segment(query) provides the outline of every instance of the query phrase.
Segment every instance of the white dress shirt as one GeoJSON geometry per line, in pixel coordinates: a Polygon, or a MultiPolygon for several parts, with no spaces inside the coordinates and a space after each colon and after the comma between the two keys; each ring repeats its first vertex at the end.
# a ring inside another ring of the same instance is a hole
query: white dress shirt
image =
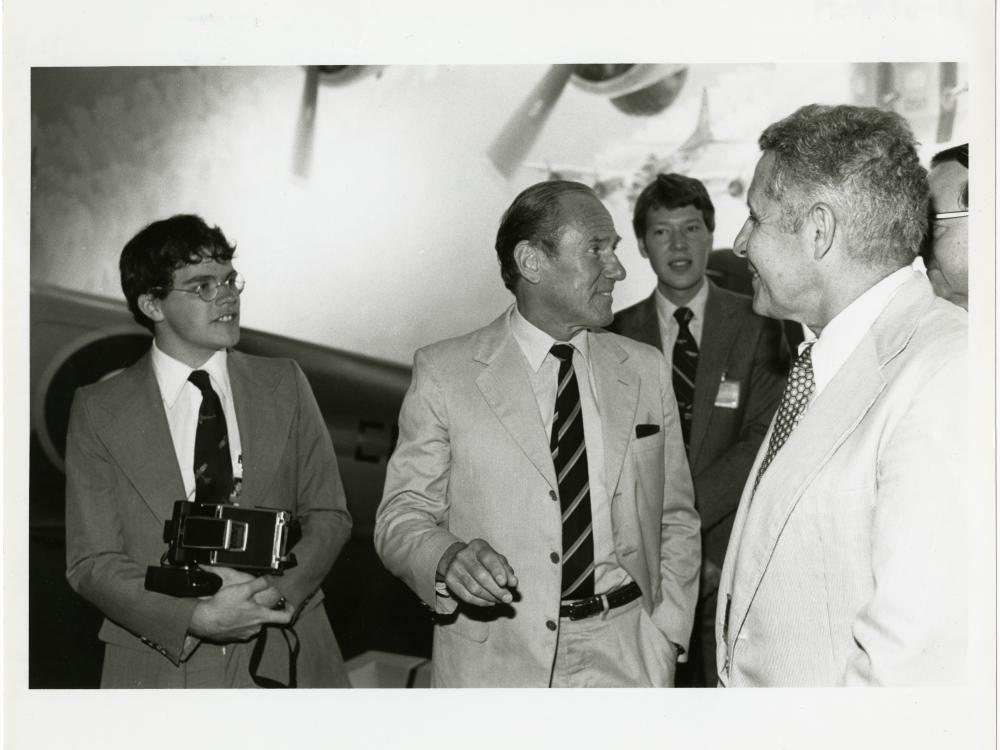
{"type": "MultiPolygon", "coordinates": [[[[199,410],[202,398],[201,391],[187,379],[194,369],[162,352],[154,341],[152,349],[152,364],[166,414],[168,424],[187,498],[193,501],[195,494],[195,482],[193,462],[199,410]]],[[[242,477],[241,442],[234,407],[227,365],[227,351],[219,350],[198,369],[206,371],[209,375],[211,385],[220,398],[225,416],[233,468],[233,479],[242,477]]]]}
{"type": "MultiPolygon", "coordinates": [[[[679,324],[673,314],[679,307],[663,295],[658,287],[654,294],[654,298],[658,315],[662,349],[669,361],[672,357],[673,350],[679,331],[679,324]]],[[[700,351],[708,291],[708,283],[703,279],[700,289],[685,307],[691,310],[693,315],[688,327],[700,351]]]]}
{"type": "Polygon", "coordinates": [[[605,472],[602,421],[595,393],[594,378],[589,356],[589,331],[580,331],[568,342],[559,342],[527,321],[515,308],[510,318],[512,335],[522,351],[528,366],[529,376],[546,434],[551,435],[553,421],[560,361],[549,352],[555,343],[569,343],[574,347],[573,364],[578,381],[584,425],[591,507],[595,563],[595,593],[607,593],[632,580],[618,563],[614,548],[609,497],[605,472]]]}
{"type": "Polygon", "coordinates": [[[834,317],[818,336],[804,325],[805,339],[799,348],[799,354],[807,343],[815,342],[811,354],[815,387],[813,398],[819,395],[830,382],[858,345],[898,289],[918,271],[908,266],[894,272],[866,291],[834,317]]]}

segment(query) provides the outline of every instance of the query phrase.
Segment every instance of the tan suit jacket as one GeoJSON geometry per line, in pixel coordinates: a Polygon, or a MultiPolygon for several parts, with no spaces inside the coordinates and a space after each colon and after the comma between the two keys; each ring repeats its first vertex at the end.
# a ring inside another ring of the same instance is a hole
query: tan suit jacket
{"type": "MultiPolygon", "coordinates": [[[[170,519],[174,502],[186,496],[149,353],[114,378],[79,389],[73,401],[67,443],[67,576],[71,586],[106,615],[98,637],[117,648],[112,684],[105,664],[104,686],[184,687],[188,682],[187,668],[209,644],[201,644],[189,661],[181,661],[188,624],[197,600],[146,591],[143,583],[147,565],[157,565],[167,546],[162,538],[164,522],[170,519]],[[163,657],[151,660],[152,649],[163,657]]],[[[286,509],[302,520],[302,538],[293,550],[299,565],[270,580],[298,611],[295,628],[301,643],[298,680],[300,686],[347,686],[346,672],[322,604],[321,584],[349,536],[351,524],[332,443],[306,379],[294,361],[263,358],[230,351],[228,366],[243,455],[241,505],[286,509]]],[[[261,674],[286,681],[288,671],[287,645],[271,627],[261,674]]],[[[229,652],[252,648],[253,642],[226,646],[229,652]]]]}
{"type": "MultiPolygon", "coordinates": [[[[488,326],[467,335],[427,347],[416,353],[412,382],[401,409],[399,441],[389,463],[384,496],[376,519],[375,546],[387,568],[406,582],[426,604],[441,615],[434,634],[433,677],[436,686],[548,686],[555,658],[560,599],[561,516],[549,443],[530,383],[525,358],[510,332],[509,311],[488,326]],[[449,545],[482,537],[508,559],[520,582],[512,605],[488,609],[472,608],[436,594],[434,572],[449,545]]],[[[590,352],[597,400],[602,417],[606,480],[609,491],[614,542],[619,563],[640,585],[645,613],[663,636],[663,650],[669,650],[668,640],[687,649],[696,598],[699,561],[699,528],[671,385],[661,354],[649,347],[604,331],[592,333],[590,352]],[[637,424],[656,425],[657,433],[637,439],[637,424]]]]}
{"type": "Polygon", "coordinates": [[[765,473],[751,500],[752,482],[765,449],[763,445],[741,500],[723,570],[716,624],[720,683],[731,686],[950,684],[964,680],[966,653],[966,604],[965,507],[967,333],[966,312],[934,296],[926,279],[916,272],[896,293],[840,370],[812,403],[765,473]]]}

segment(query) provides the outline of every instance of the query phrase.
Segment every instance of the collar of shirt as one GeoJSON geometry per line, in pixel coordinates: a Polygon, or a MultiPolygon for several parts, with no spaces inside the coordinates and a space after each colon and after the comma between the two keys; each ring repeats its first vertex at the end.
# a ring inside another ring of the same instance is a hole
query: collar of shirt
{"type": "MultiPolygon", "coordinates": [[[[154,340],[152,348],[152,365],[163,401],[168,411],[174,407],[191,373],[195,369],[171,357],[160,350],[154,340]]],[[[216,352],[205,362],[198,369],[208,372],[213,387],[219,394],[224,404],[232,403],[231,389],[227,365],[227,351],[223,349],[216,352]]]]}
{"type": "Polygon", "coordinates": [[[917,272],[908,266],[894,272],[870,288],[850,304],[829,322],[818,337],[808,327],[804,325],[805,339],[799,349],[800,354],[806,344],[815,342],[811,355],[815,385],[815,394],[819,394],[831,381],[882,312],[895,292],[917,272]]]}
{"type": "MultiPolygon", "coordinates": [[[[679,325],[674,316],[675,311],[680,307],[671,301],[657,288],[654,294],[654,298],[660,322],[661,330],[669,340],[669,346],[664,351],[669,351],[672,347],[677,335],[679,325]]],[[[689,328],[696,342],[700,347],[708,293],[708,280],[703,277],[701,287],[692,299],[684,306],[692,311],[693,316],[689,324],[689,328]]]]}
{"type": "Polygon", "coordinates": [[[556,343],[570,343],[581,356],[589,369],[589,337],[586,329],[580,331],[572,337],[569,342],[558,342],[548,334],[535,326],[522,316],[515,305],[510,317],[510,323],[512,335],[520,347],[532,371],[537,373],[541,367],[552,346],[556,343]]]}

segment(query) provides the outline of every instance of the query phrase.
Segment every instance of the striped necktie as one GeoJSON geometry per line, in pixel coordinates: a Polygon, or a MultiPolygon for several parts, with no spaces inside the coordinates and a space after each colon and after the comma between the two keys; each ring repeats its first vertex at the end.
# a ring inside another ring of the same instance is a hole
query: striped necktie
{"type": "Polygon", "coordinates": [[[550,446],[557,478],[562,516],[563,557],[562,562],[562,598],[566,600],[594,596],[594,554],[589,479],[583,421],[578,384],[572,361],[574,348],[567,344],[555,344],[550,351],[560,362],[557,393],[550,446]]]}
{"type": "Polygon", "coordinates": [[[673,348],[672,359],[672,378],[673,388],[681,420],[682,434],[685,449],[689,449],[695,383],[698,361],[698,346],[688,326],[693,317],[693,313],[688,307],[679,307],[673,312],[678,324],[678,334],[673,348]]]}
{"type": "Polygon", "coordinates": [[[188,378],[201,392],[202,399],[199,411],[194,454],[194,471],[196,490],[195,500],[200,503],[227,503],[233,486],[233,471],[225,415],[218,395],[211,386],[208,372],[195,369],[188,378]]]}
{"type": "Polygon", "coordinates": [[[798,423],[815,390],[815,384],[811,360],[811,350],[813,343],[808,343],[794,363],[784,390],[776,415],[766,454],[760,465],[754,485],[754,493],[763,474],[798,423]]]}

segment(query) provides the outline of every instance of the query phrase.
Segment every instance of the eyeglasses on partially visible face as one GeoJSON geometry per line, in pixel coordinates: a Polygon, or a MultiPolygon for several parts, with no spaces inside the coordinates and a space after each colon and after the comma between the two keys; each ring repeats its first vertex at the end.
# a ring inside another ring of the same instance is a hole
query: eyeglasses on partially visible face
{"type": "Polygon", "coordinates": [[[239,272],[235,271],[221,281],[205,281],[197,284],[190,288],[184,288],[172,286],[156,288],[162,291],[167,292],[173,291],[196,295],[205,302],[214,301],[218,296],[221,288],[225,287],[239,296],[245,288],[245,279],[239,272]]]}
{"type": "Polygon", "coordinates": [[[964,210],[936,213],[931,215],[931,218],[934,222],[967,217],[969,213],[968,209],[964,210]]]}

